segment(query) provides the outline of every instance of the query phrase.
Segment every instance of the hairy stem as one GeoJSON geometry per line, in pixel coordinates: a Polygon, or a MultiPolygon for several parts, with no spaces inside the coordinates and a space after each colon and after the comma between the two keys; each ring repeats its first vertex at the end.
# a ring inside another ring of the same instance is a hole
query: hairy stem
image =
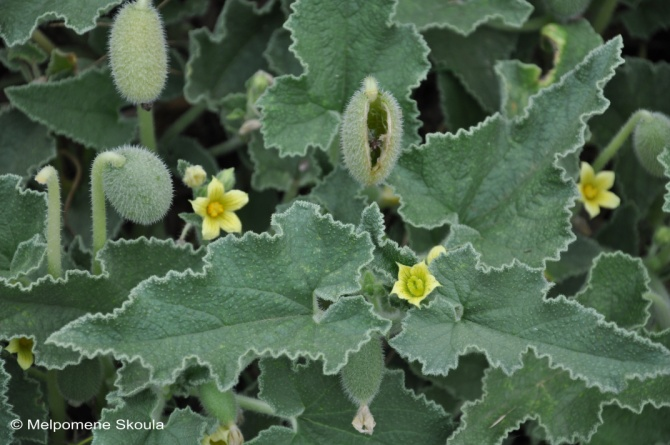
{"type": "MultiPolygon", "coordinates": [[[[64,422],[67,420],[66,409],[66,403],[61,394],[57,386],[57,371],[52,369],[48,371],[47,380],[48,402],[51,420],[55,422],[64,422]]],[[[50,443],[57,445],[64,445],[66,442],[66,430],[62,429],[56,429],[52,434],[50,443]]]]}
{"type": "Polygon", "coordinates": [[[54,167],[50,166],[46,166],[36,175],[35,179],[38,183],[47,185],[48,207],[47,230],[47,259],[48,271],[51,276],[58,279],[62,275],[61,254],[61,199],[59,178],[58,173],[54,167]]]}
{"type": "Polygon", "coordinates": [[[101,153],[94,160],[91,173],[91,191],[92,213],[93,235],[93,261],[92,270],[93,274],[99,274],[102,272],[100,263],[97,258],[97,254],[104,245],[107,239],[105,197],[103,186],[103,174],[105,167],[110,166],[115,168],[119,168],[123,166],[126,160],[122,155],[110,151],[101,153]]]}
{"type": "Polygon", "coordinates": [[[609,24],[617,5],[617,0],[596,0],[591,10],[594,11],[592,22],[593,29],[599,34],[602,34],[609,24]]]}
{"type": "Polygon", "coordinates": [[[201,103],[190,108],[177,119],[172,124],[164,133],[161,139],[162,142],[168,142],[178,135],[188,127],[206,110],[206,106],[201,103]]]}
{"type": "Polygon", "coordinates": [[[139,122],[140,136],[140,144],[156,154],[157,152],[157,146],[155,134],[153,113],[153,109],[149,110],[145,110],[139,103],[137,106],[137,113],[139,122]]]}
{"type": "Polygon", "coordinates": [[[40,46],[43,50],[49,54],[57,48],[50,39],[37,28],[36,27],[31,36],[31,39],[40,46]]]}
{"type": "Polygon", "coordinates": [[[639,110],[634,113],[617,133],[610,142],[597,157],[593,164],[594,171],[598,172],[612,159],[619,149],[630,135],[641,118],[650,114],[645,110],[639,110]]]}

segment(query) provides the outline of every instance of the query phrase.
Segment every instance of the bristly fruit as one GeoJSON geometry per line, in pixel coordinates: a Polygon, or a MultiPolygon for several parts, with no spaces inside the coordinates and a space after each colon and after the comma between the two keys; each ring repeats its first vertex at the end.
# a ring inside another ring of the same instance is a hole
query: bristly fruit
{"type": "Polygon", "coordinates": [[[657,158],[664,148],[670,146],[670,118],[663,114],[658,112],[643,114],[634,131],[633,139],[633,143],[636,155],[641,165],[651,174],[658,177],[664,177],[664,168],[657,158]]]}
{"type": "Polygon", "coordinates": [[[167,75],[167,48],[163,24],[159,13],[151,4],[151,0],[139,0],[128,3],[119,10],[112,27],[109,43],[109,55],[113,78],[116,86],[121,95],[129,101],[136,104],[150,104],[158,98],[166,83],[167,75]]]}
{"type": "Polygon", "coordinates": [[[367,77],[363,82],[362,87],[354,93],[344,112],[341,130],[341,142],[345,165],[353,177],[364,186],[369,186],[381,183],[391,172],[399,156],[402,136],[402,113],[396,100],[390,93],[379,89],[377,81],[374,77],[367,77]]]}

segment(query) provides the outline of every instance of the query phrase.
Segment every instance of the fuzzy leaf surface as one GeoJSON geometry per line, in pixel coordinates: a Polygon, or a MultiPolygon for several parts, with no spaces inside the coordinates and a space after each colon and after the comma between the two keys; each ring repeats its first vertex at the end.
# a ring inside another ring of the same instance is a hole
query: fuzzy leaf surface
{"type": "Polygon", "coordinates": [[[621,14],[620,19],[623,24],[630,34],[637,39],[647,40],[656,32],[670,28],[670,4],[663,0],[648,0],[640,3],[640,5],[621,14]]]}
{"type": "Polygon", "coordinates": [[[45,0],[15,1],[9,0],[0,3],[0,35],[8,46],[12,46],[18,43],[22,43],[28,40],[35,29],[40,23],[51,20],[63,19],[65,26],[80,34],[84,33],[96,27],[96,19],[116,5],[120,4],[123,0],[88,0],[84,2],[77,0],[45,0]]]}
{"type": "Polygon", "coordinates": [[[17,417],[13,410],[11,405],[8,401],[7,395],[9,380],[10,382],[10,374],[4,369],[7,365],[4,360],[0,360],[0,433],[1,437],[5,437],[10,444],[15,434],[15,429],[10,428],[10,422],[16,419],[17,417]]]}
{"type": "MultiPolygon", "coordinates": [[[[659,156],[658,158],[664,167],[664,173],[667,181],[670,177],[670,147],[666,147],[659,156]]],[[[663,211],[670,214],[670,182],[667,182],[665,187],[666,191],[664,198],[663,211]]]]}
{"type": "Polygon", "coordinates": [[[441,285],[432,294],[434,299],[429,305],[410,310],[402,325],[403,331],[389,342],[404,358],[421,361],[425,374],[445,374],[457,365],[459,356],[470,350],[484,351],[491,366],[500,368],[507,374],[521,367],[521,354],[528,349],[534,349],[541,357],[548,356],[553,366],[567,369],[590,386],[596,386],[611,391],[620,391],[625,388],[627,378],[652,376],[670,371],[670,352],[662,346],[606,322],[597,313],[563,297],[548,300],[543,298],[547,288],[542,272],[517,263],[504,269],[483,271],[477,268],[477,257],[470,246],[438,257],[429,267],[441,285]]]}
{"type": "Polygon", "coordinates": [[[570,213],[567,209],[577,195],[574,184],[563,179],[561,170],[554,166],[556,155],[573,152],[584,144],[585,119],[606,109],[607,102],[602,95],[602,86],[613,74],[613,70],[620,62],[621,39],[615,38],[590,53],[584,62],[564,77],[561,82],[543,90],[535,97],[525,116],[510,121],[497,114],[467,132],[460,131],[455,135],[429,134],[426,144],[411,149],[402,154],[388,181],[400,197],[401,205],[399,212],[405,221],[415,226],[430,228],[449,223],[453,225],[448,244],[455,246],[470,242],[482,255],[482,262],[492,266],[510,264],[515,258],[534,267],[541,267],[546,260],[557,256],[573,238],[570,229],[570,213]]]}
{"type": "Polygon", "coordinates": [[[403,112],[404,146],[418,141],[417,131],[420,126],[415,102],[409,98],[410,91],[426,76],[429,66],[426,56],[428,51],[418,32],[411,26],[390,24],[389,19],[395,0],[332,2],[328,0],[298,0],[292,7],[294,11],[284,26],[291,32],[294,43],[291,47],[307,72],[300,77],[280,76],[258,102],[263,114],[263,133],[267,145],[278,148],[282,156],[304,155],[309,145],[327,149],[337,136],[341,114],[354,92],[359,89],[363,78],[374,75],[382,89],[389,91],[397,100],[403,112]]]}
{"type": "Polygon", "coordinates": [[[358,291],[357,278],[362,267],[372,260],[372,246],[369,237],[318,213],[318,206],[306,203],[296,203],[287,212],[273,216],[275,235],[247,233],[243,238],[228,236],[208,245],[207,266],[203,274],[173,273],[164,279],[149,281],[133,290],[130,302],[114,314],[89,316],[70,325],[52,337],[59,345],[69,345],[89,356],[107,351],[128,361],[141,356],[142,365],[152,370],[152,377],[159,381],[169,381],[187,358],[192,357],[209,366],[223,388],[229,388],[235,383],[242,367],[256,354],[267,353],[324,358],[324,371],[332,375],[346,363],[346,354],[368,340],[372,331],[387,331],[389,323],[372,314],[372,307],[361,297],[339,297],[358,291]],[[333,302],[316,323],[313,314],[314,298],[333,302]]]}
{"type": "Polygon", "coordinates": [[[657,409],[648,404],[640,415],[632,411],[614,406],[609,406],[604,409],[602,415],[604,421],[587,445],[603,445],[635,443],[654,444],[667,444],[670,436],[670,424],[667,420],[670,415],[670,407],[665,407],[657,409]]]}
{"type": "Polygon", "coordinates": [[[151,390],[146,390],[136,395],[125,399],[115,399],[118,404],[114,409],[104,409],[101,418],[101,422],[109,422],[112,426],[109,430],[101,429],[95,431],[92,445],[102,445],[120,443],[131,445],[191,445],[199,443],[199,439],[205,436],[206,429],[212,422],[198,414],[194,413],[190,408],[174,410],[167,420],[161,418],[161,412],[155,412],[160,406],[158,394],[151,390]],[[124,426],[129,423],[141,422],[143,426],[136,428],[119,428],[119,422],[124,426]],[[165,424],[163,429],[152,428],[152,419],[161,421],[165,424]]]}
{"type": "Polygon", "coordinates": [[[0,180],[0,201],[4,209],[0,214],[0,267],[1,275],[8,275],[12,269],[13,260],[21,244],[30,240],[37,235],[42,235],[46,226],[46,199],[45,194],[29,190],[20,190],[21,177],[13,175],[1,175],[0,180]]]}
{"type": "Polygon", "coordinates": [[[120,117],[119,109],[125,102],[115,89],[109,72],[105,70],[89,69],[79,76],[49,83],[33,83],[26,85],[6,88],[5,92],[13,105],[22,111],[31,119],[44,125],[55,133],[68,137],[86,146],[98,150],[111,149],[129,142],[135,135],[136,122],[120,117]]]}
{"type": "Polygon", "coordinates": [[[192,103],[204,100],[210,109],[215,109],[218,103],[228,94],[245,90],[245,82],[258,70],[267,70],[267,64],[262,55],[274,30],[280,26],[283,20],[283,16],[278,7],[262,11],[257,10],[255,4],[239,0],[225,2],[216,35],[203,28],[198,29],[190,33],[190,56],[186,70],[186,84],[184,90],[185,97],[192,103]]]}
{"type": "Polygon", "coordinates": [[[68,271],[65,278],[57,281],[47,278],[42,279],[25,288],[2,285],[0,296],[0,338],[6,339],[18,336],[33,337],[35,341],[34,351],[37,364],[60,368],[69,363],[79,362],[79,354],[45,342],[50,335],[68,323],[86,314],[107,313],[119,307],[138,283],[154,275],[161,276],[172,270],[199,269],[202,265],[202,251],[195,252],[188,248],[177,246],[173,241],[149,240],[142,238],[130,241],[109,242],[100,254],[107,274],[95,277],[84,271],[68,271]]]}
{"type": "Polygon", "coordinates": [[[457,2],[426,0],[399,0],[396,9],[394,20],[401,23],[412,23],[420,30],[431,28],[448,28],[457,33],[467,36],[481,25],[494,20],[499,21],[511,27],[520,27],[527,19],[533,10],[533,6],[524,0],[472,0],[465,2],[457,2]]]}
{"type": "Polygon", "coordinates": [[[453,428],[449,417],[442,409],[404,387],[402,371],[386,372],[379,391],[369,407],[376,423],[373,435],[359,434],[351,424],[358,407],[345,396],[338,376],[323,376],[317,363],[293,367],[290,361],[262,359],[261,364],[260,397],[271,405],[282,416],[297,416],[298,429],[294,431],[284,427],[273,427],[261,433],[250,445],[298,443],[308,445],[327,444],[386,444],[399,443],[444,444],[453,428]]]}
{"type": "Polygon", "coordinates": [[[21,369],[13,357],[5,365],[6,369],[11,377],[8,384],[7,394],[11,407],[12,419],[19,419],[23,421],[23,427],[13,433],[16,438],[25,441],[32,441],[45,444],[47,443],[47,431],[37,428],[28,428],[27,421],[29,419],[43,421],[47,420],[48,413],[46,408],[45,399],[41,389],[39,382],[29,377],[24,370],[21,369]]]}
{"type": "Polygon", "coordinates": [[[11,173],[26,176],[37,171],[38,167],[55,157],[55,140],[49,136],[47,128],[27,118],[23,113],[13,109],[0,111],[0,174],[11,173]]]}
{"type": "Polygon", "coordinates": [[[591,270],[587,288],[578,294],[575,299],[584,306],[590,307],[605,316],[606,320],[614,322],[620,327],[627,329],[636,329],[645,325],[649,316],[648,309],[651,303],[644,297],[649,291],[648,285],[649,279],[645,268],[640,259],[634,258],[622,253],[604,253],[597,257],[591,270]]]}

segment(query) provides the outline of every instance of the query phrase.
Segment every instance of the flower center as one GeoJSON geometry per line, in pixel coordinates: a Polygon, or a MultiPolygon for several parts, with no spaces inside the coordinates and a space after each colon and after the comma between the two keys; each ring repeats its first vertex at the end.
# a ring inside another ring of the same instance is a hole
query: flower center
{"type": "Polygon", "coordinates": [[[207,209],[207,213],[210,217],[215,218],[224,212],[224,209],[222,204],[218,202],[212,202],[208,204],[207,209]]]}
{"type": "Polygon", "coordinates": [[[424,282],[422,279],[415,276],[412,276],[407,282],[407,288],[413,296],[418,297],[423,296],[425,288],[424,282]]]}
{"type": "Polygon", "coordinates": [[[20,349],[25,350],[31,351],[33,346],[33,340],[29,338],[20,338],[18,342],[19,346],[20,349]]]}
{"type": "Polygon", "coordinates": [[[585,184],[583,187],[583,193],[586,198],[590,200],[595,199],[598,194],[598,189],[594,186],[591,184],[585,184]]]}

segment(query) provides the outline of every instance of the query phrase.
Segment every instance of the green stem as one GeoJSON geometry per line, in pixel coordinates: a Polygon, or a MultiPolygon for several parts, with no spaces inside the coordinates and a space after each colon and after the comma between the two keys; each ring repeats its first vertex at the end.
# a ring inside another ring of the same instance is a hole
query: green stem
{"type": "Polygon", "coordinates": [[[212,415],[217,418],[222,425],[235,424],[238,409],[236,397],[232,390],[221,392],[213,380],[198,386],[198,394],[203,407],[212,415]]]}
{"type": "Polygon", "coordinates": [[[58,173],[54,167],[50,166],[46,166],[37,174],[35,178],[38,183],[47,185],[48,216],[47,221],[47,257],[48,271],[51,276],[55,278],[60,278],[62,273],[61,256],[61,204],[60,187],[58,173]]]}
{"type": "MultiPolygon", "coordinates": [[[[49,370],[47,376],[48,403],[50,412],[50,418],[55,422],[65,422],[67,418],[66,411],[66,404],[57,387],[57,370],[49,370]]],[[[50,443],[57,445],[64,445],[66,442],[66,432],[64,429],[60,429],[52,432],[52,437],[50,443]]]]}
{"type": "Polygon", "coordinates": [[[178,135],[193,123],[206,109],[206,104],[201,103],[190,108],[185,112],[176,120],[172,124],[164,133],[161,139],[162,142],[167,143],[178,135]]]}
{"type": "Polygon", "coordinates": [[[222,143],[214,146],[209,149],[211,155],[216,157],[232,152],[245,145],[246,143],[236,136],[235,136],[222,143]]]}
{"type": "Polygon", "coordinates": [[[140,144],[157,154],[157,148],[154,125],[153,113],[153,109],[145,110],[139,103],[137,106],[137,113],[139,122],[140,138],[140,144]]]}
{"type": "Polygon", "coordinates": [[[660,330],[664,330],[670,326],[670,298],[664,284],[658,278],[655,274],[650,274],[651,279],[650,284],[651,293],[647,294],[653,305],[653,311],[654,317],[658,322],[660,330]]]}
{"type": "Polygon", "coordinates": [[[56,49],[56,46],[52,43],[50,39],[37,28],[36,27],[32,34],[31,39],[36,43],[44,50],[49,54],[56,49]]]}
{"type": "Polygon", "coordinates": [[[298,194],[300,186],[299,185],[299,181],[295,178],[290,185],[288,190],[285,193],[282,199],[282,203],[287,203],[294,199],[298,194]]]}
{"type": "Polygon", "coordinates": [[[126,160],[123,156],[114,152],[108,151],[99,154],[94,160],[91,172],[91,191],[92,213],[93,235],[93,261],[92,270],[93,274],[99,274],[102,272],[100,263],[97,258],[97,254],[104,245],[107,237],[105,198],[103,184],[103,173],[106,166],[111,165],[112,167],[119,168],[123,166],[126,160]]]}
{"type": "Polygon", "coordinates": [[[36,378],[42,381],[43,382],[47,382],[48,378],[47,373],[41,371],[37,369],[33,366],[32,366],[26,370],[26,373],[32,377],[36,378]]]}
{"type": "Polygon", "coordinates": [[[545,16],[540,17],[535,17],[528,20],[520,27],[515,27],[504,24],[492,22],[487,23],[487,27],[489,27],[497,30],[515,32],[535,32],[539,30],[548,24],[552,22],[552,18],[545,16]]]}
{"type": "Polygon", "coordinates": [[[241,409],[251,411],[258,413],[267,415],[278,416],[274,409],[268,404],[258,399],[246,396],[240,395],[235,395],[237,404],[241,409]]]}
{"type": "Polygon", "coordinates": [[[77,444],[75,445],[84,445],[92,441],[94,437],[92,435],[87,438],[81,441],[77,444]]]}
{"type": "Polygon", "coordinates": [[[592,165],[595,172],[600,171],[614,156],[632,132],[641,118],[649,115],[649,112],[645,110],[639,110],[633,114],[598,156],[592,165]]]}
{"type": "Polygon", "coordinates": [[[187,224],[185,225],[178,240],[183,242],[193,226],[189,223],[185,223],[187,224]]]}
{"type": "Polygon", "coordinates": [[[617,0],[601,0],[595,2],[590,11],[595,11],[593,18],[591,21],[594,29],[598,34],[602,34],[608,26],[612,18],[614,12],[617,6],[617,0]]]}

